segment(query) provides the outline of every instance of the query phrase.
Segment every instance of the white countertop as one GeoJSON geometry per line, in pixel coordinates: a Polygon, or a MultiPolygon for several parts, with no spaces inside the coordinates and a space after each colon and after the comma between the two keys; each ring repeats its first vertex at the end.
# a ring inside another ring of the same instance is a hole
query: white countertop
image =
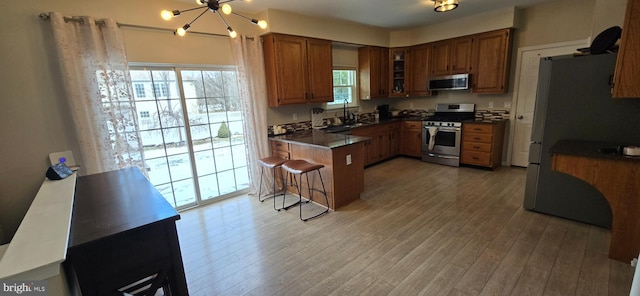
{"type": "Polygon", "coordinates": [[[57,275],[60,270],[60,265],[66,257],[77,174],[75,173],[65,179],[53,181],[45,179],[12,240],[6,248],[4,255],[0,255],[0,279],[33,280],[43,280],[57,275]]]}

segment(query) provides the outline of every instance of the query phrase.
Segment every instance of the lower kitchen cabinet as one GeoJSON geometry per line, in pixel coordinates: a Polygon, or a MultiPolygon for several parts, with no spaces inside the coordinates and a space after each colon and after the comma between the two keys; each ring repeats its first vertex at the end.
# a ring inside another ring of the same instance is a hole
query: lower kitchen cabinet
{"type": "Polygon", "coordinates": [[[401,127],[400,145],[400,149],[399,154],[416,157],[421,157],[422,133],[422,121],[403,121],[401,127]]]}
{"type": "Polygon", "coordinates": [[[500,166],[502,158],[505,125],[505,121],[495,121],[497,122],[477,123],[463,123],[462,132],[462,146],[460,163],[465,164],[493,168],[500,166]]]}
{"type": "Polygon", "coordinates": [[[377,125],[371,125],[373,126],[368,126],[356,128],[351,130],[352,135],[368,137],[372,139],[365,142],[364,154],[365,166],[372,164],[379,161],[380,150],[379,137],[379,130],[377,125]]]}
{"type": "Polygon", "coordinates": [[[384,123],[375,125],[356,128],[351,130],[351,135],[370,137],[371,139],[365,143],[365,166],[393,157],[399,154],[400,122],[392,122],[390,123],[384,123]]]}

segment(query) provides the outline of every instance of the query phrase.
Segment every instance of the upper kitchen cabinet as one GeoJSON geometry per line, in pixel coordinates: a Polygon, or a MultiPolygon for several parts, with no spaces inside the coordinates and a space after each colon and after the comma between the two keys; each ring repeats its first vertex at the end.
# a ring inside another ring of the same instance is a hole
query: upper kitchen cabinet
{"type": "Polygon", "coordinates": [[[408,89],[407,94],[412,97],[415,96],[428,96],[432,94],[428,89],[428,83],[431,52],[431,46],[427,44],[412,46],[409,50],[411,61],[411,63],[407,65],[408,69],[408,89]]]}
{"type": "Polygon", "coordinates": [[[407,84],[408,80],[409,50],[406,48],[391,48],[390,51],[390,69],[389,73],[390,85],[390,97],[404,97],[408,96],[408,91],[407,84]]]}
{"type": "Polygon", "coordinates": [[[327,102],[333,101],[332,60],[332,41],[279,34],[268,34],[263,36],[263,47],[269,106],[274,107],[284,105],[327,102]]]}
{"type": "Polygon", "coordinates": [[[614,98],[640,98],[640,85],[637,78],[640,77],[640,55],[637,54],[640,49],[640,0],[629,0],[627,4],[626,13],[622,33],[621,41],[615,71],[614,80],[614,84],[612,92],[614,98]]]}
{"type": "Polygon", "coordinates": [[[487,94],[499,94],[508,92],[508,78],[509,64],[511,52],[512,34],[512,29],[508,28],[474,35],[472,54],[472,66],[471,71],[472,89],[472,93],[487,94]]]}
{"type": "Polygon", "coordinates": [[[361,99],[384,98],[389,97],[389,48],[370,46],[366,46],[358,49],[358,62],[360,94],[361,99]]]}
{"type": "Polygon", "coordinates": [[[473,40],[472,36],[466,36],[462,37],[432,43],[431,50],[431,76],[441,76],[464,73],[469,73],[471,68],[472,48],[473,40]]]}

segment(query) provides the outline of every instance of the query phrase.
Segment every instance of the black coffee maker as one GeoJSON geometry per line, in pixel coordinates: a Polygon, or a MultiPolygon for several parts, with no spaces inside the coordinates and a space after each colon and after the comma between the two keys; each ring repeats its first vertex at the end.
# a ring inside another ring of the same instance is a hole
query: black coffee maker
{"type": "Polygon", "coordinates": [[[377,106],[377,109],[379,116],[380,119],[386,119],[391,117],[391,114],[390,109],[388,104],[384,104],[386,105],[381,105],[377,106]]]}

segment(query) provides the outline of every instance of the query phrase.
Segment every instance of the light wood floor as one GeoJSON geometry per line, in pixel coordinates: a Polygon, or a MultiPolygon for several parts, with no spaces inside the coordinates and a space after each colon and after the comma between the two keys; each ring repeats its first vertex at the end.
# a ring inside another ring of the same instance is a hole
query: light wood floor
{"type": "Polygon", "coordinates": [[[186,275],[191,295],[598,295],[628,295],[633,274],[631,265],[607,259],[609,230],[523,210],[522,205],[525,169],[504,167],[494,171],[442,166],[407,158],[397,158],[365,169],[365,190],[360,199],[336,211],[306,223],[299,220],[297,208],[284,212],[274,212],[271,199],[261,204],[252,196],[242,196],[197,209],[182,212],[178,227],[186,275]]]}

